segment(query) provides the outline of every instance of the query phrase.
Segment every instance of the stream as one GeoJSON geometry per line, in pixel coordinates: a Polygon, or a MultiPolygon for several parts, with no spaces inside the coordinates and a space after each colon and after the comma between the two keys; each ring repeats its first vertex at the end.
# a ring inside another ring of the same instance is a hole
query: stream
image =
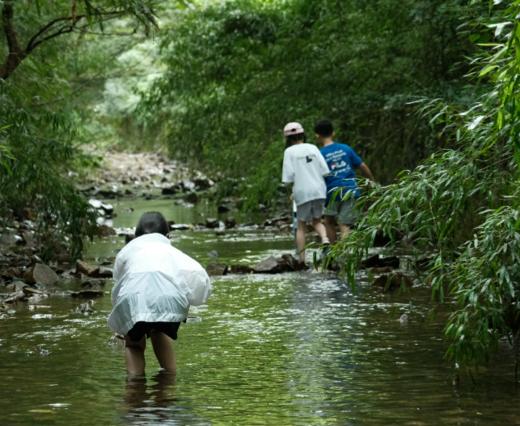
{"type": "MultiPolygon", "coordinates": [[[[473,382],[464,374],[457,386],[453,368],[444,358],[446,347],[442,332],[446,313],[432,302],[430,289],[420,285],[405,293],[386,294],[368,284],[362,275],[356,292],[332,273],[307,271],[272,275],[229,275],[213,278],[213,293],[207,306],[191,308],[188,323],[181,325],[175,346],[178,372],[175,380],[161,374],[150,344],[146,351],[147,379],[127,382],[121,345],[112,340],[105,321],[111,308],[109,294],[112,283],[107,282],[104,297],[97,299],[90,315],[73,312],[82,301],[66,297],[52,296],[28,307],[22,304],[12,317],[0,321],[0,409],[2,425],[192,425],[233,424],[256,425],[507,425],[520,424],[519,389],[514,383],[512,355],[505,345],[489,368],[481,371],[473,382]]],[[[291,234],[250,228],[226,231],[223,236],[209,231],[175,231],[171,233],[173,244],[205,265],[211,260],[251,264],[268,256],[291,252],[294,246],[291,234]]],[[[143,211],[158,210],[177,223],[196,223],[216,211],[210,206],[173,206],[170,200],[127,200],[115,203],[114,227],[133,227],[143,211]]],[[[85,259],[94,263],[112,257],[123,244],[123,236],[99,238],[89,245],[85,259]]]]}

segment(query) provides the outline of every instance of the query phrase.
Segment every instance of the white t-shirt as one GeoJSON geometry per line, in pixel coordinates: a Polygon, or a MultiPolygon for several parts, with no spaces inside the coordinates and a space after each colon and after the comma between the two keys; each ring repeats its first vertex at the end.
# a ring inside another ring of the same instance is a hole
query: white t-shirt
{"type": "Polygon", "coordinates": [[[114,331],[124,335],[139,321],[150,322],[179,322],[186,319],[190,305],[199,305],[206,302],[211,292],[210,280],[204,268],[196,261],[172,246],[169,238],[157,233],[143,235],[131,241],[117,255],[114,267],[114,277],[115,285],[112,291],[112,300],[113,308],[108,320],[109,327],[114,331]]]}
{"type": "Polygon", "coordinates": [[[287,183],[294,183],[293,190],[293,194],[296,205],[300,205],[309,201],[326,198],[326,184],[323,176],[329,174],[329,169],[322,155],[316,146],[308,143],[300,143],[287,148],[284,153],[282,177],[282,182],[287,183]]]}

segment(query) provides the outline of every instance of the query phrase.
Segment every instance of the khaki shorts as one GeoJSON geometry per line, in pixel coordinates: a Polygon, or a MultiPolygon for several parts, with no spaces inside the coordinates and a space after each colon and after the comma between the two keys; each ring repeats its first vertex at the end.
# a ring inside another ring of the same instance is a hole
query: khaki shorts
{"type": "Polygon", "coordinates": [[[355,205],[355,199],[351,198],[347,200],[332,201],[327,205],[324,211],[324,216],[330,216],[335,217],[338,224],[347,225],[353,225],[356,223],[358,216],[358,212],[355,205]]]}
{"type": "Polygon", "coordinates": [[[314,219],[320,219],[322,216],[324,211],[325,199],[318,199],[316,200],[312,200],[297,206],[297,220],[304,222],[308,222],[314,219]]]}

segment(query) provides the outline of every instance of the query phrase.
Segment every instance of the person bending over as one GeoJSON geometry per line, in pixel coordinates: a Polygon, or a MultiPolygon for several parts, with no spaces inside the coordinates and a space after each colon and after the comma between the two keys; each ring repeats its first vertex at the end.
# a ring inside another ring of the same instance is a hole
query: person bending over
{"type": "Polygon", "coordinates": [[[145,372],[145,359],[144,354],[147,337],[150,337],[154,352],[161,367],[169,373],[175,373],[176,367],[175,356],[172,343],[176,338],[180,323],[186,320],[190,305],[199,305],[206,302],[211,292],[210,280],[206,272],[199,263],[171,245],[168,238],[169,226],[162,214],[155,212],[147,212],[140,218],[135,231],[135,236],[116,256],[114,267],[114,287],[112,291],[112,310],[108,319],[108,325],[112,331],[125,337],[125,356],[127,369],[129,376],[142,376],[145,372]]]}

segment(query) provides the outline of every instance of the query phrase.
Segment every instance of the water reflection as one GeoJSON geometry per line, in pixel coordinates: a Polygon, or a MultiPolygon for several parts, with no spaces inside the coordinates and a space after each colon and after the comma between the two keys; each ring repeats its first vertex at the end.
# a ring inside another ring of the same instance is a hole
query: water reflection
{"type": "Polygon", "coordinates": [[[156,424],[179,424],[175,417],[175,375],[162,371],[160,371],[149,380],[145,377],[133,378],[128,379],[126,385],[126,389],[124,401],[126,413],[124,417],[129,424],[156,424]]]}
{"type": "MultiPolygon", "coordinates": [[[[214,292],[208,306],[193,308],[175,346],[178,362],[177,378],[162,373],[127,382],[121,345],[110,341],[106,322],[111,306],[109,295],[97,300],[92,313],[86,317],[75,313],[79,301],[64,297],[50,297],[45,303],[52,308],[35,308],[31,311],[22,306],[10,318],[0,321],[0,423],[8,425],[120,425],[272,424],[277,425],[357,425],[520,424],[519,406],[520,394],[512,376],[512,358],[504,347],[486,371],[480,372],[477,386],[464,379],[457,388],[452,388],[452,368],[443,358],[446,346],[442,338],[443,310],[431,317],[432,302],[429,288],[415,288],[407,294],[384,294],[369,286],[362,275],[356,293],[333,275],[310,272],[275,275],[224,276],[214,280],[214,292]],[[398,320],[404,312],[409,316],[405,325],[398,320]]],[[[291,251],[293,246],[291,235],[271,237],[265,232],[218,237],[212,233],[188,232],[174,234],[174,244],[204,263],[212,250],[219,253],[218,261],[233,263],[245,260],[249,263],[268,255],[291,251]]],[[[113,255],[122,245],[119,237],[95,242],[90,248],[91,258],[113,255]]],[[[151,353],[147,358],[148,372],[160,368],[151,353]]],[[[183,218],[168,216],[178,222],[183,218]]]]}

